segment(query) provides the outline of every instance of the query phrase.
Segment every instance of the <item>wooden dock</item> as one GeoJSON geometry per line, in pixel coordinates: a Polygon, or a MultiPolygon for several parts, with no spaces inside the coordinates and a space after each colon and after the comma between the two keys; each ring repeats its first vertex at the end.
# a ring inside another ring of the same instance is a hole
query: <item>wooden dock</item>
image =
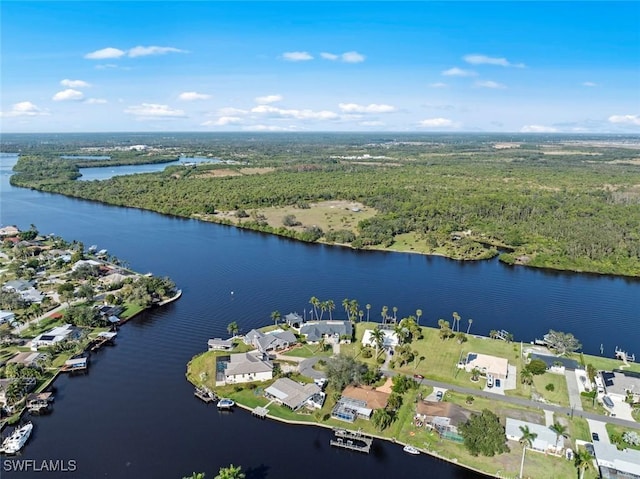
{"type": "Polygon", "coordinates": [[[360,452],[369,453],[373,442],[373,438],[359,432],[355,432],[337,428],[333,430],[334,432],[335,438],[330,441],[330,445],[360,452]]]}
{"type": "Polygon", "coordinates": [[[252,411],[252,415],[253,415],[261,419],[267,418],[266,417],[269,411],[266,407],[256,406],[252,411]]]}
{"type": "Polygon", "coordinates": [[[98,335],[98,337],[91,341],[88,349],[92,351],[96,351],[106,344],[110,344],[113,345],[117,333],[113,332],[103,332],[98,335]]]}
{"type": "Polygon", "coordinates": [[[205,402],[205,403],[209,403],[213,401],[215,401],[216,398],[215,393],[207,389],[201,388],[196,388],[194,392],[195,397],[205,402]]]}

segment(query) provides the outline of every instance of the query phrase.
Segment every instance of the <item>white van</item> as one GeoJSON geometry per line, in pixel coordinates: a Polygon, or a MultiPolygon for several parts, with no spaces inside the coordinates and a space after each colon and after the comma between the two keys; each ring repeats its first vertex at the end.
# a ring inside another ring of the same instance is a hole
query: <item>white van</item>
{"type": "Polygon", "coordinates": [[[492,375],[490,374],[488,374],[487,377],[487,386],[488,388],[492,388],[494,384],[494,379],[492,375]]]}

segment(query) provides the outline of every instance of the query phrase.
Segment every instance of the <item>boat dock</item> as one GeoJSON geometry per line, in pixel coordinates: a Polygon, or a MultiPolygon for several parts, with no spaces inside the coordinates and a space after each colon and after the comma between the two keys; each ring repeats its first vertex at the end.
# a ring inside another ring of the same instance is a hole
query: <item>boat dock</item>
{"type": "Polygon", "coordinates": [[[268,411],[267,407],[257,406],[252,410],[252,415],[253,415],[261,419],[265,419],[269,411],[268,411]]]}
{"type": "Polygon", "coordinates": [[[90,344],[88,348],[92,351],[95,351],[99,349],[104,345],[108,343],[112,345],[114,344],[115,337],[118,335],[114,332],[101,332],[90,344]]]}
{"type": "Polygon", "coordinates": [[[196,388],[194,392],[195,397],[207,403],[214,401],[216,397],[215,393],[206,388],[196,388]]]}
{"type": "Polygon", "coordinates": [[[330,440],[330,445],[360,452],[369,453],[373,442],[373,438],[360,432],[355,432],[342,429],[334,428],[335,439],[330,440]]]}
{"type": "Polygon", "coordinates": [[[29,413],[41,414],[41,413],[49,411],[50,404],[53,400],[53,394],[50,392],[44,392],[42,393],[32,393],[27,396],[27,401],[26,405],[29,413]]]}
{"type": "Polygon", "coordinates": [[[80,357],[78,358],[73,358],[66,361],[60,370],[62,372],[69,372],[84,371],[88,369],[87,357],[80,357]]]}

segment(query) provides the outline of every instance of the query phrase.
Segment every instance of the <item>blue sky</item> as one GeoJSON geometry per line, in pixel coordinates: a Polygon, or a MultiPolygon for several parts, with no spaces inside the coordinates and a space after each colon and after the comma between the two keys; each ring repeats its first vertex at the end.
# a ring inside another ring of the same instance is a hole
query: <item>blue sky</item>
{"type": "Polygon", "coordinates": [[[1,1],[0,124],[2,132],[193,131],[447,131],[640,133],[640,2],[288,2],[143,2],[123,1],[101,2],[1,1]]]}

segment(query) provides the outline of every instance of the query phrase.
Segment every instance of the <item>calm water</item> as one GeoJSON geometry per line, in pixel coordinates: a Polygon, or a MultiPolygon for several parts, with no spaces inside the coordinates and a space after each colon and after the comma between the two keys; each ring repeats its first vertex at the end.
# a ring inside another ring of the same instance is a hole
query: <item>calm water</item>
{"type": "MultiPolygon", "coordinates": [[[[170,276],[184,291],[183,299],[165,308],[144,315],[122,327],[115,346],[94,355],[89,375],[59,378],[53,415],[35,418],[36,430],[22,457],[33,459],[76,459],[77,473],[58,473],[58,477],[179,478],[195,470],[206,471],[209,478],[222,464],[240,464],[251,471],[249,478],[313,478],[365,476],[400,477],[407,475],[449,478],[472,478],[478,475],[431,458],[407,456],[398,446],[377,441],[375,454],[365,456],[328,448],[329,433],[321,429],[287,426],[270,421],[260,421],[241,411],[225,415],[197,401],[184,377],[186,361],[206,348],[207,338],[226,335],[226,324],[236,320],[244,331],[269,323],[272,310],[302,312],[312,295],[340,303],[345,296],[372,305],[372,319],[379,319],[382,306],[397,306],[399,315],[412,314],[418,307],[424,311],[421,323],[435,325],[439,317],[450,319],[452,310],[461,313],[463,329],[468,318],[473,318],[472,332],[485,334],[492,329],[508,329],[519,340],[532,340],[552,328],[575,332],[588,352],[597,353],[603,341],[606,355],[612,354],[615,345],[638,351],[640,300],[640,281],[504,267],[499,262],[462,263],[417,255],[354,251],[302,243],[223,226],[163,216],[133,209],[118,208],[8,186],[11,158],[2,157],[0,223],[37,226],[41,232],[101,245],[139,271],[170,276]]],[[[5,477],[57,477],[51,474],[5,473],[5,477]]]]}
{"type": "MultiPolygon", "coordinates": [[[[117,176],[144,173],[161,172],[168,166],[177,165],[184,163],[221,163],[221,159],[215,158],[189,157],[181,157],[180,159],[172,162],[150,164],[138,165],[128,165],[109,167],[94,167],[80,168],[80,173],[83,175],[77,179],[81,181],[104,180],[117,176]]],[[[97,159],[101,157],[92,157],[92,159],[97,159]]]]}

